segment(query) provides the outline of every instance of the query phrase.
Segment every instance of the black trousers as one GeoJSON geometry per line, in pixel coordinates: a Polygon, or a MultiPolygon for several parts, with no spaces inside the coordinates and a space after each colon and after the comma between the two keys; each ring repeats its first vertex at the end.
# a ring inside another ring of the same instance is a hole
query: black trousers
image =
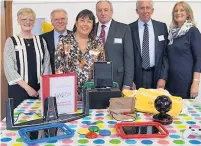
{"type": "MultiPolygon", "coordinates": [[[[24,90],[26,89],[24,89],[17,84],[15,85],[8,85],[8,98],[13,98],[14,101],[13,102],[14,109],[15,108],[20,104],[26,99],[38,99],[38,97],[33,97],[29,96],[27,92],[24,90]]],[[[34,88],[37,92],[40,88],[40,85],[39,84],[35,87],[31,87],[34,88]]]]}
{"type": "Polygon", "coordinates": [[[142,88],[147,88],[145,89],[154,88],[154,67],[153,67],[146,69],[142,69],[142,88]]]}

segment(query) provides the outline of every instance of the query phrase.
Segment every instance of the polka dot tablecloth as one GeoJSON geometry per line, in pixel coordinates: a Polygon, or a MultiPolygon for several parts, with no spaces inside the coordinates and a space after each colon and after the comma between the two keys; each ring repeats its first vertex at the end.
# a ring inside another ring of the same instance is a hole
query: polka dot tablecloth
{"type": "MultiPolygon", "coordinates": [[[[169,125],[165,126],[169,132],[169,136],[165,138],[145,139],[124,139],[120,138],[117,134],[114,126],[117,122],[107,115],[106,110],[90,110],[89,116],[83,118],[72,122],[66,123],[72,129],[76,130],[75,135],[70,139],[66,139],[55,141],[48,143],[43,143],[32,145],[33,146],[73,146],[71,145],[86,146],[92,145],[99,146],[105,145],[126,146],[124,145],[133,146],[138,146],[142,145],[147,146],[174,146],[172,145],[179,146],[201,146],[201,137],[191,136],[187,139],[183,139],[182,136],[183,131],[190,126],[196,128],[201,128],[201,107],[195,107],[190,105],[192,101],[188,100],[184,100],[184,106],[183,112],[177,117],[175,117],[173,123],[169,125]],[[91,126],[90,123],[94,123],[94,121],[100,130],[106,129],[110,131],[110,136],[102,136],[97,133],[98,137],[94,139],[89,139],[83,134],[79,134],[78,130],[82,128],[88,128],[91,126]],[[187,108],[185,105],[189,105],[187,108]]],[[[20,112],[26,112],[25,114],[21,114],[18,118],[18,122],[21,122],[25,121],[30,120],[31,117],[35,119],[40,117],[40,113],[39,109],[40,105],[40,101],[36,100],[25,100],[15,111],[15,120],[20,112]]],[[[5,122],[1,122],[0,125],[1,132],[0,133],[0,146],[28,146],[22,140],[19,135],[17,131],[9,130],[5,130],[6,127],[5,122]]],[[[137,121],[152,121],[152,115],[148,114],[138,113],[137,121]]]]}

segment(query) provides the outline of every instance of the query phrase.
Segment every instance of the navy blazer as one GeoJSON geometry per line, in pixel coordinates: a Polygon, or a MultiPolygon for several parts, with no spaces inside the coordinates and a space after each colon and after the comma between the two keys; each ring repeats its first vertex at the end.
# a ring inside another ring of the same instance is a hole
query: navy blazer
{"type": "MultiPolygon", "coordinates": [[[[163,79],[167,80],[168,74],[167,76],[168,66],[168,62],[166,52],[168,40],[167,41],[168,33],[168,32],[166,24],[158,21],[152,20],[153,28],[154,28],[155,42],[155,62],[154,79],[154,88],[156,88],[158,79],[163,79]],[[163,35],[165,40],[159,41],[158,36],[160,36],[163,35]]],[[[139,35],[138,24],[138,20],[128,25],[132,28],[131,29],[132,38],[133,42],[134,54],[134,72],[135,70],[134,77],[134,82],[136,85],[137,90],[138,88],[142,87],[142,62],[141,51],[139,35]]]]}
{"type": "MultiPolygon", "coordinates": [[[[54,57],[55,53],[55,49],[54,36],[54,30],[51,31],[40,35],[45,39],[45,42],[46,40],[48,50],[50,55],[50,59],[52,71],[52,74],[55,74],[55,66],[54,61],[55,61],[54,57]]],[[[72,31],[67,30],[67,34],[72,33],[72,31]]]]}

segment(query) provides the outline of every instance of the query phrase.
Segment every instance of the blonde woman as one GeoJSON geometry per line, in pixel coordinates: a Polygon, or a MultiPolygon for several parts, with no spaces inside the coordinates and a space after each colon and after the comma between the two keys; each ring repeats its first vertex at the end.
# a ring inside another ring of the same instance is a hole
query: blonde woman
{"type": "Polygon", "coordinates": [[[20,104],[24,99],[33,98],[37,98],[39,94],[40,84],[40,75],[45,74],[51,74],[51,71],[49,55],[47,48],[46,43],[41,37],[33,35],[31,31],[34,25],[36,16],[33,10],[29,8],[23,8],[18,11],[17,16],[17,21],[21,28],[20,34],[10,37],[6,40],[4,54],[4,69],[7,80],[9,85],[8,88],[8,94],[9,98],[14,98],[14,107],[20,104]]]}
{"type": "Polygon", "coordinates": [[[196,27],[194,21],[193,12],[190,6],[187,2],[181,1],[182,2],[177,2],[174,7],[172,13],[172,23],[170,28],[170,32],[168,38],[169,40],[168,49],[169,69],[169,74],[167,88],[172,95],[180,96],[185,99],[188,98],[195,98],[198,94],[200,77],[201,67],[201,35],[199,31],[196,27]]]}

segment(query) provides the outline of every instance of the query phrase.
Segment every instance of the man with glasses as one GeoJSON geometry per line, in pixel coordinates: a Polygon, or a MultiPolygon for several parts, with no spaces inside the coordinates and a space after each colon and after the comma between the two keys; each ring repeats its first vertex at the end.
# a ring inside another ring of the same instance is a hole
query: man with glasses
{"type": "Polygon", "coordinates": [[[134,76],[134,82],[136,86],[136,89],[141,88],[164,88],[166,83],[167,77],[168,64],[166,56],[167,39],[168,33],[166,24],[155,20],[151,19],[151,17],[154,11],[153,5],[153,1],[152,0],[148,0],[144,1],[140,0],[136,2],[136,12],[139,16],[138,20],[130,24],[131,32],[133,41],[134,53],[134,60],[135,64],[134,71],[135,71],[134,76]]]}
{"type": "Polygon", "coordinates": [[[55,64],[54,66],[55,57],[54,59],[55,50],[59,42],[60,38],[72,32],[66,29],[68,20],[67,13],[64,9],[56,9],[51,12],[51,20],[53,27],[54,25],[54,30],[51,31],[41,35],[46,40],[48,48],[50,55],[50,60],[52,69],[52,73],[55,74],[55,64]]]}

